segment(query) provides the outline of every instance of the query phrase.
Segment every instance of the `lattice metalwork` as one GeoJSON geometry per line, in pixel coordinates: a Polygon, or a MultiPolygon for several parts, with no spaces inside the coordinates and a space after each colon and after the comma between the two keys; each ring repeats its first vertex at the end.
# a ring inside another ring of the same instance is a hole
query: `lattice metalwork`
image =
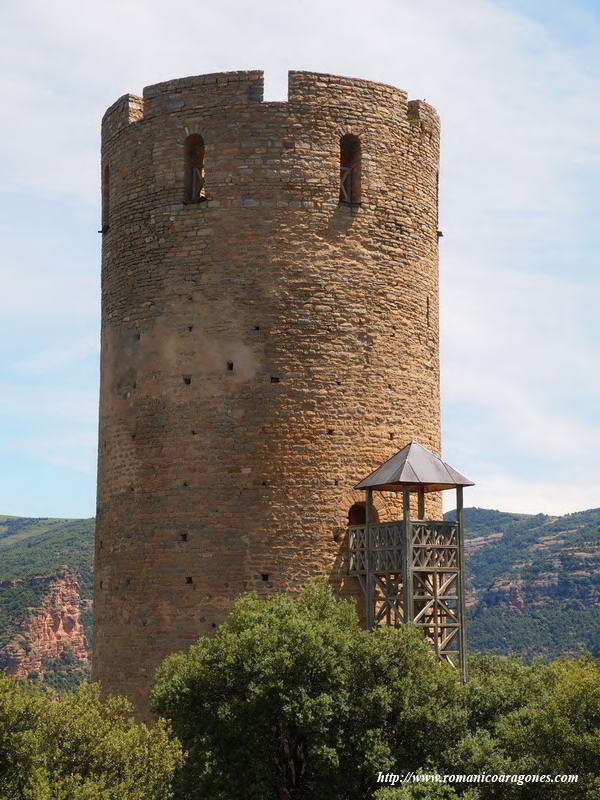
{"type": "Polygon", "coordinates": [[[457,569],[459,561],[458,549],[459,545],[458,532],[458,522],[430,522],[412,521],[411,525],[412,535],[413,569],[430,567],[457,569]]]}
{"type": "Polygon", "coordinates": [[[373,581],[374,585],[373,597],[374,613],[374,625],[384,624],[397,627],[404,621],[403,602],[403,582],[402,575],[398,573],[388,573],[381,575],[374,575],[373,581]]]}
{"type": "Polygon", "coordinates": [[[459,527],[457,522],[425,522],[415,521],[410,524],[411,533],[413,587],[413,622],[422,628],[440,660],[445,660],[458,666],[460,658],[460,635],[461,616],[460,612],[459,527]]]}
{"type": "Polygon", "coordinates": [[[349,528],[349,574],[358,575],[367,573],[382,574],[393,572],[400,572],[402,568],[402,524],[397,522],[390,523],[373,523],[368,526],[353,526],[349,528]],[[370,555],[367,560],[367,551],[370,555]]]}
{"type": "Polygon", "coordinates": [[[458,522],[432,521],[417,521],[377,523],[349,527],[349,574],[357,576],[366,595],[368,628],[381,624],[397,626],[406,621],[412,622],[422,629],[438,658],[464,670],[464,637],[461,629],[464,615],[461,598],[460,545],[460,527],[458,522]],[[405,579],[411,591],[405,594],[405,579]],[[405,557],[408,550],[408,564],[405,557]]]}
{"type": "Polygon", "coordinates": [[[349,566],[349,575],[359,576],[367,573],[367,526],[352,526],[348,528],[349,566]]]}

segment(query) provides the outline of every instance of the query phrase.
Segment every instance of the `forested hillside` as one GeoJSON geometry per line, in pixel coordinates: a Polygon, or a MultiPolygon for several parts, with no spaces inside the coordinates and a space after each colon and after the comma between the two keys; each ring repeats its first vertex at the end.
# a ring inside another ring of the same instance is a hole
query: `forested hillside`
{"type": "MultiPolygon", "coordinates": [[[[469,507],[465,512],[469,619],[468,636],[470,650],[548,658],[589,652],[600,659],[600,508],[561,517],[515,514],[469,507]]],[[[18,664],[22,674],[34,672],[56,687],[73,685],[90,672],[82,650],[91,644],[93,545],[94,520],[39,519],[0,517],[0,667],[14,672],[18,664]],[[37,651],[42,670],[31,668],[37,651]]]]}
{"type": "Polygon", "coordinates": [[[589,651],[600,659],[600,508],[559,517],[511,514],[474,508],[466,510],[465,517],[469,607],[469,643],[471,649],[504,654],[512,651],[528,658],[538,656],[550,658],[589,651]]]}

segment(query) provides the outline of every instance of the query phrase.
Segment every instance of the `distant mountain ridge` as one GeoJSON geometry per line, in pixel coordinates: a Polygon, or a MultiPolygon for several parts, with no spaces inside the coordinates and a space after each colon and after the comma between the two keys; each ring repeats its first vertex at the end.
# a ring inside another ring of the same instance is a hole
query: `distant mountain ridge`
{"type": "MultiPolygon", "coordinates": [[[[559,517],[519,514],[469,507],[465,511],[469,649],[501,654],[516,653],[528,658],[552,658],[589,652],[600,659],[600,508],[559,517]]],[[[29,518],[0,516],[0,668],[27,670],[27,664],[41,664],[41,674],[49,684],[59,688],[72,686],[89,673],[89,662],[84,651],[84,641],[91,642],[94,519],[29,518]],[[80,616],[74,613],[78,593],[80,616]],[[21,666],[14,664],[21,657],[21,666]]]]}
{"type": "Polygon", "coordinates": [[[575,655],[588,651],[600,659],[600,508],[561,516],[513,514],[476,508],[465,509],[467,584],[469,611],[468,639],[471,649],[504,654],[512,651],[526,657],[555,658],[562,655],[575,655]]]}

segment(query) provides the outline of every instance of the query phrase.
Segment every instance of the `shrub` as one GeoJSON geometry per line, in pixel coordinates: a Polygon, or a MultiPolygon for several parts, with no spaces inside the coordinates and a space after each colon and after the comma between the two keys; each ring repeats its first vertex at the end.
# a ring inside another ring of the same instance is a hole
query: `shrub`
{"type": "Polygon", "coordinates": [[[0,781],[0,797],[4,800],[167,800],[172,797],[171,784],[174,771],[182,763],[181,746],[170,735],[168,725],[161,719],[151,728],[135,722],[131,716],[131,706],[125,699],[113,697],[104,702],[100,700],[98,687],[82,684],[74,694],[66,693],[58,698],[41,688],[21,683],[0,674],[0,781]]]}

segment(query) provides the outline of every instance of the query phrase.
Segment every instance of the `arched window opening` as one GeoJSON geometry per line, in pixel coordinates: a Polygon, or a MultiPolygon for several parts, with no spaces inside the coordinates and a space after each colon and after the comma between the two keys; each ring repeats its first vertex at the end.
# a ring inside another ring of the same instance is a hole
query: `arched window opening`
{"type": "MultiPolygon", "coordinates": [[[[364,525],[366,521],[366,509],[365,502],[361,501],[353,504],[349,510],[348,515],[348,525],[351,526],[364,525]]],[[[375,508],[371,506],[371,522],[379,523],[379,517],[375,508]]]]}
{"type": "Polygon", "coordinates": [[[104,233],[108,230],[109,225],[110,205],[110,171],[109,166],[107,163],[103,169],[102,182],[102,195],[101,218],[101,232],[104,233]]]}
{"type": "Polygon", "coordinates": [[[206,199],[205,188],[204,154],[205,152],[204,139],[198,134],[193,134],[188,136],[185,142],[185,202],[198,202],[206,199]]]}
{"type": "Polygon", "coordinates": [[[350,134],[346,134],[340,138],[340,203],[353,204],[359,204],[361,192],[361,150],[360,141],[357,136],[350,134]]]}

